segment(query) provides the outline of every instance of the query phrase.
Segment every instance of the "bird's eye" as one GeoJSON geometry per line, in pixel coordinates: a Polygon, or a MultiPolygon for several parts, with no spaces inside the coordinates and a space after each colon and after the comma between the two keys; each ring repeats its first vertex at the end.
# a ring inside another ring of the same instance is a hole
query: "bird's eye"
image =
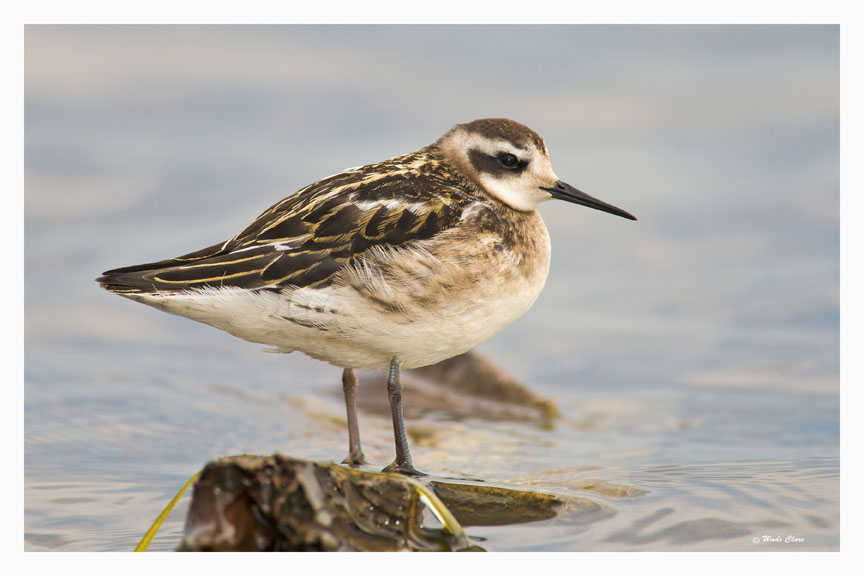
{"type": "Polygon", "coordinates": [[[510,169],[514,169],[518,168],[519,163],[518,159],[515,155],[508,153],[500,153],[497,157],[500,164],[506,168],[510,169]]]}

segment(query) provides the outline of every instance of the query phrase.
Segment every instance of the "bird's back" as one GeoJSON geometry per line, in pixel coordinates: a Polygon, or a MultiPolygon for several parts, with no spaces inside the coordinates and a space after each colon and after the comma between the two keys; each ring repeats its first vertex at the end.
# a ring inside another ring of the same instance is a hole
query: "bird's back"
{"type": "Polygon", "coordinates": [[[229,240],[179,257],[106,271],[97,281],[107,290],[123,295],[154,293],[167,294],[206,288],[234,287],[251,290],[326,286],[333,282],[338,272],[354,258],[374,247],[399,246],[431,238],[458,223],[464,210],[478,200],[463,177],[445,167],[429,148],[379,163],[345,171],[312,184],[270,207],[241,232],[229,240]]]}

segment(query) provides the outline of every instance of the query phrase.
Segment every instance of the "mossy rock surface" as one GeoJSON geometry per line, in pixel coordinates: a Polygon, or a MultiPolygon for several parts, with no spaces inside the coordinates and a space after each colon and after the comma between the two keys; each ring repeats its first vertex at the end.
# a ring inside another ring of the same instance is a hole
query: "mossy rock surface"
{"type": "Polygon", "coordinates": [[[465,534],[463,526],[494,526],[551,520],[561,515],[583,515],[592,521],[613,514],[607,507],[592,500],[488,485],[482,482],[434,478],[413,479],[400,475],[350,468],[330,463],[318,463],[276,454],[272,456],[237,456],[219,459],[206,466],[195,486],[180,550],[195,551],[454,551],[483,550],[465,534]]]}

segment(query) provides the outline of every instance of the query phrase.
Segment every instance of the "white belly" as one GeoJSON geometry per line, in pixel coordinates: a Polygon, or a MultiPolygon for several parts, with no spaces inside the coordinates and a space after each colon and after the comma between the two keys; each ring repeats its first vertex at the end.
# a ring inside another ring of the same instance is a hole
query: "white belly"
{"type": "Polygon", "coordinates": [[[385,369],[394,357],[407,369],[433,364],[467,351],[490,338],[527,311],[541,292],[548,272],[549,256],[548,235],[538,216],[539,228],[533,251],[489,249],[494,238],[472,238],[469,247],[445,242],[446,249],[436,244],[421,250],[377,251],[344,275],[341,282],[322,288],[307,288],[278,292],[265,290],[253,291],[230,287],[213,288],[178,294],[128,296],[157,308],[215,326],[243,339],[268,345],[282,352],[298,351],[341,367],[364,369],[385,369]]]}

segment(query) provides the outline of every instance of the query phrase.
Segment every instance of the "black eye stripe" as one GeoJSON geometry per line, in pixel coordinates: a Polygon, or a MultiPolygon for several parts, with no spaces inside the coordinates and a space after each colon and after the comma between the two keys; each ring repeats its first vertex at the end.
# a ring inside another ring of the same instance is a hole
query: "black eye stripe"
{"type": "Polygon", "coordinates": [[[479,173],[483,173],[490,174],[496,177],[518,177],[529,162],[521,161],[513,154],[506,152],[501,152],[492,154],[476,149],[469,149],[467,154],[472,167],[479,173]],[[503,155],[512,156],[516,163],[511,166],[506,165],[502,160],[503,155]]]}

